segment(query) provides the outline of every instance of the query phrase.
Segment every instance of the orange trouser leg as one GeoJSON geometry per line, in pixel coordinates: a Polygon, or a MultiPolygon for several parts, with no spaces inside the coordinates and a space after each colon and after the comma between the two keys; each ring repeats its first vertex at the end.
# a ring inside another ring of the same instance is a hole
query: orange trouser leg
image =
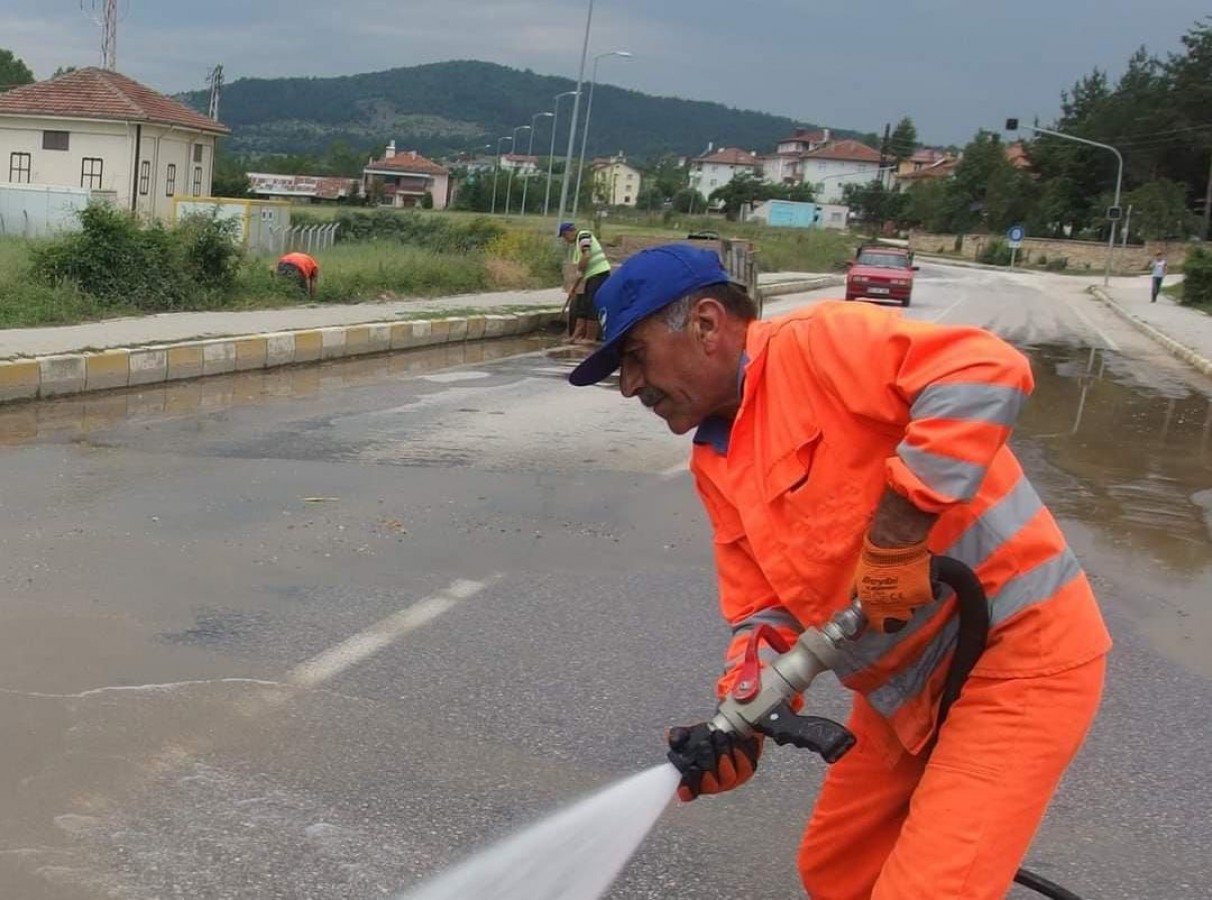
{"type": "MultiPolygon", "coordinates": [[[[911,757],[899,759],[889,771],[889,781],[909,796],[907,814],[887,801],[891,786],[871,786],[872,809],[864,802],[862,781],[851,782],[860,799],[838,798],[839,805],[826,809],[827,793],[823,792],[803,847],[830,845],[829,852],[819,857],[801,855],[801,873],[812,900],[999,900],[1005,896],[1063,773],[1077,751],[1097,711],[1105,672],[1105,657],[1051,676],[1016,679],[970,678],[915,786],[907,783],[911,757]],[[846,809],[841,803],[848,804],[874,828],[857,835],[845,825],[846,809]],[[871,880],[872,857],[879,852],[885,856],[876,877],[871,880]],[[850,847],[831,845],[831,836],[841,833],[850,847]],[[849,855],[852,871],[850,879],[842,862],[849,855]],[[889,842],[886,833],[895,827],[900,832],[889,842]],[[881,809],[887,818],[872,822],[881,809]]],[[[879,777],[873,765],[866,766],[870,777],[879,777]]]]}
{"type": "Polygon", "coordinates": [[[925,768],[924,760],[905,753],[884,721],[861,696],[856,696],[847,726],[857,737],[857,744],[847,755],[829,768],[799,851],[798,865],[805,888],[812,900],[867,900],[909,812],[911,796],[925,768]]]}

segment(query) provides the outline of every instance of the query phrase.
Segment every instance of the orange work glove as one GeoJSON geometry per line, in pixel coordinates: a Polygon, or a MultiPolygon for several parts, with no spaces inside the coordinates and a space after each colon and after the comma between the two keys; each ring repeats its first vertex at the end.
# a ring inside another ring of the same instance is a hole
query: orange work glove
{"type": "Polygon", "coordinates": [[[855,576],[854,590],[871,625],[884,633],[899,631],[908,621],[914,610],[933,602],[930,563],[931,558],[925,540],[911,545],[895,548],[878,547],[867,537],[864,542],[855,576]]]}
{"type": "Polygon", "coordinates": [[[738,787],[750,779],[754,773],[761,753],[763,737],[757,734],[746,737],[714,729],[704,722],[690,727],[676,727],[669,730],[668,741],[670,748],[668,758],[683,776],[678,788],[678,798],[688,802],[703,794],[715,794],[738,787]]]}

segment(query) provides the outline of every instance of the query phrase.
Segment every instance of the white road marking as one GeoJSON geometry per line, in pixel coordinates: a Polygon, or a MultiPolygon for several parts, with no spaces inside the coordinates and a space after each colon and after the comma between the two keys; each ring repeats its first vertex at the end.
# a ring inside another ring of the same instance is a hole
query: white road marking
{"type": "Polygon", "coordinates": [[[956,308],[967,300],[968,296],[963,296],[957,300],[935,317],[934,317],[929,320],[936,323],[941,321],[956,308]]]}
{"type": "Polygon", "coordinates": [[[689,463],[684,461],[674,466],[672,466],[658,473],[658,477],[662,480],[671,480],[689,471],[689,463]]]}
{"type": "Polygon", "coordinates": [[[1098,326],[1068,298],[1061,297],[1066,305],[1083,324],[1092,331],[1104,342],[1105,348],[1119,353],[1120,348],[1116,342],[1110,337],[1098,326]]]}
{"type": "Polygon", "coordinates": [[[388,617],[357,634],[295,667],[286,678],[292,686],[308,688],[319,686],[355,665],[364,661],[397,641],[404,636],[432,621],[458,604],[478,594],[499,576],[484,582],[458,579],[442,591],[388,617]]]}

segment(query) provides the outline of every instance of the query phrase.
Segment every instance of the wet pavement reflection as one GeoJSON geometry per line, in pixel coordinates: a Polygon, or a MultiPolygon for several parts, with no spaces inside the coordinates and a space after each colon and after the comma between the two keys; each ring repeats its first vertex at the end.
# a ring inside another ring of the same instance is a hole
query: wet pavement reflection
{"type": "Polygon", "coordinates": [[[388,378],[436,371],[463,365],[483,363],[532,352],[556,345],[560,339],[551,334],[444,345],[403,352],[328,361],[324,363],[247,372],[36,402],[0,406],[0,446],[44,440],[74,440],[130,420],[167,418],[212,412],[274,400],[305,399],[347,388],[374,384],[388,378]]]}
{"type": "Polygon", "coordinates": [[[1207,395],[1176,381],[1162,379],[1107,351],[1069,347],[1041,347],[1030,351],[1037,387],[1019,425],[1018,436],[1039,444],[1047,462],[1069,478],[1035,475],[1036,479],[1046,481],[1049,505],[1058,516],[1078,519],[1115,539],[1120,545],[1147,552],[1172,572],[1200,573],[1212,571],[1212,403],[1207,395]],[[1156,380],[1142,382],[1142,373],[1156,380]]]}

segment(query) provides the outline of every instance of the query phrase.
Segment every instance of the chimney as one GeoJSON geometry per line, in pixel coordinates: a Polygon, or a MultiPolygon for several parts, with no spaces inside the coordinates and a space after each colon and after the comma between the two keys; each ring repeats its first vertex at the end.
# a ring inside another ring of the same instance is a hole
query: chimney
{"type": "Polygon", "coordinates": [[[831,137],[830,129],[826,128],[823,131],[823,138],[825,143],[828,143],[830,141],[831,137]]]}
{"type": "Polygon", "coordinates": [[[386,149],[385,158],[390,159],[396,157],[396,145],[394,139],[389,142],[386,149]]]}
{"type": "Polygon", "coordinates": [[[410,157],[415,160],[417,157],[417,153],[415,150],[411,150],[413,151],[410,151],[410,157]]]}

